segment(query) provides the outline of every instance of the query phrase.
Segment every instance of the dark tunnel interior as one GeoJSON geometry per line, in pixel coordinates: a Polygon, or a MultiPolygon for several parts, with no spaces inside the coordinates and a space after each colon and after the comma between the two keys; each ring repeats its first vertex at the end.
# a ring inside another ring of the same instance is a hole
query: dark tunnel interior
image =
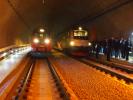
{"type": "Polygon", "coordinates": [[[55,39],[59,37],[66,32],[73,29],[75,27],[81,26],[85,27],[88,31],[91,37],[95,36],[98,39],[102,39],[110,37],[121,38],[121,37],[125,38],[129,38],[131,34],[133,31],[133,4],[132,0],[92,0],[83,0],[85,1],[79,0],[65,0],[67,1],[61,0],[34,0],[36,1],[30,0],[1,0],[0,3],[0,35],[0,48],[16,44],[25,44],[29,42],[29,38],[34,29],[42,25],[46,28],[47,32],[51,34],[51,36],[55,39]]]}
{"type": "Polygon", "coordinates": [[[0,100],[133,100],[133,0],[0,0],[0,100]]]}

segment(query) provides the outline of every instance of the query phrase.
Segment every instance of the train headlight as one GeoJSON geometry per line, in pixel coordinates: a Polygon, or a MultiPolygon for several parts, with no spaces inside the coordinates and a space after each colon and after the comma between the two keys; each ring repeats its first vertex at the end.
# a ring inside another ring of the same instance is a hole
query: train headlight
{"type": "Polygon", "coordinates": [[[46,39],[45,38],[44,43],[49,44],[50,43],[50,39],[46,39]]]}
{"type": "Polygon", "coordinates": [[[89,46],[93,45],[89,42],[88,45],[89,46]]]}
{"type": "Polygon", "coordinates": [[[37,44],[38,42],[39,44],[39,39],[35,38],[34,37],[33,42],[37,44]]]}
{"type": "Polygon", "coordinates": [[[74,41],[70,41],[70,46],[74,46],[75,45],[74,41]]]}
{"type": "Polygon", "coordinates": [[[42,27],[39,31],[42,33],[45,32],[45,31],[42,27]]]}

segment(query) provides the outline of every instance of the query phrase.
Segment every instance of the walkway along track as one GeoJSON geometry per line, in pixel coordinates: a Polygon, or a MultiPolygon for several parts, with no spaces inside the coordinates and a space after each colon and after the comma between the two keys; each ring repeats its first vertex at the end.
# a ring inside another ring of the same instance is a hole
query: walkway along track
{"type": "MultiPolygon", "coordinates": [[[[38,100],[38,99],[33,98],[29,99],[31,98],[28,98],[28,96],[30,93],[30,89],[34,88],[32,86],[32,81],[33,83],[34,79],[38,79],[40,83],[35,82],[37,83],[35,84],[40,86],[41,89],[42,87],[45,88],[42,90],[48,91],[46,90],[45,89],[47,89],[46,85],[41,83],[42,79],[43,78],[44,81],[46,79],[42,77],[43,76],[45,77],[45,73],[43,72],[45,71],[41,71],[43,70],[36,67],[40,67],[35,65],[38,63],[38,60],[33,58],[32,59],[26,66],[27,66],[23,74],[23,78],[22,76],[20,81],[19,79],[19,82],[17,84],[17,88],[16,93],[12,93],[15,95],[12,98],[15,100],[23,100],[27,99],[32,100],[38,100]],[[42,76],[39,76],[37,75],[42,72],[42,76]],[[36,70],[40,70],[40,72],[38,73],[36,70]],[[40,79],[41,79],[40,81],[38,78],[41,77],[40,79]],[[36,76],[37,76],[37,78],[33,77],[36,76]]],[[[56,88],[58,89],[57,95],[59,95],[61,99],[62,100],[62,99],[65,100],[70,100],[69,94],[68,93],[64,86],[63,87],[62,81],[57,73],[51,64],[48,58],[44,59],[42,59],[40,60],[47,64],[44,65],[47,65],[48,69],[47,67],[48,70],[44,69],[45,70],[46,70],[45,72],[47,73],[51,73],[51,77],[52,75],[54,81],[52,81],[56,84],[56,88]],[[47,71],[50,70],[48,71],[50,72],[46,72],[47,71]]],[[[37,95],[38,94],[36,93],[42,92],[44,91],[41,91],[38,89],[39,91],[34,94],[35,93],[31,94],[35,96],[33,97],[37,97],[38,96],[38,98],[40,98],[39,100],[43,100],[44,100],[43,98],[41,99],[39,96],[41,94],[37,95]]],[[[54,98],[52,99],[47,99],[49,100],[53,100],[54,98]]],[[[34,86],[38,88],[39,88],[38,86],[34,86]]],[[[47,77],[48,80],[50,77],[47,77]]],[[[45,66],[40,66],[43,67],[45,66]]],[[[50,84],[49,82],[48,84],[50,84]]],[[[52,90],[54,90],[53,88],[52,90]]],[[[49,97],[49,94],[48,95],[49,97]]]]}

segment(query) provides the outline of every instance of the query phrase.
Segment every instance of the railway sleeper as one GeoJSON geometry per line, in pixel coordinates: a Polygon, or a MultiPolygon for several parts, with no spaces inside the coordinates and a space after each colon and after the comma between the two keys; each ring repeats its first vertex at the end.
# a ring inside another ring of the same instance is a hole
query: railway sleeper
{"type": "Polygon", "coordinates": [[[119,66],[113,63],[114,62],[109,63],[111,62],[106,62],[100,61],[96,59],[89,58],[90,60],[95,61],[101,64],[106,65],[109,67],[117,69],[121,69],[120,70],[125,72],[129,74],[132,74],[133,72],[133,70],[122,67],[124,66],[119,66]]]}
{"type": "Polygon", "coordinates": [[[105,71],[104,72],[109,74],[113,77],[114,76],[116,76],[118,80],[121,79],[123,79],[126,83],[127,84],[133,83],[133,80],[124,76],[117,73],[111,71],[107,69],[105,69],[101,67],[96,65],[82,60],[77,60],[84,63],[88,65],[90,65],[90,67],[94,68],[101,71],[101,72],[105,71]]]}

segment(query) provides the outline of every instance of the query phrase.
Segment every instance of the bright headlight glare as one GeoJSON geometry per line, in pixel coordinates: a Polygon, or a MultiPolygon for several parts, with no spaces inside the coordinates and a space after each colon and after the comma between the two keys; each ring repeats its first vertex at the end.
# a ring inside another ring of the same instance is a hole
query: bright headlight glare
{"type": "Polygon", "coordinates": [[[89,42],[88,45],[89,46],[93,45],[89,42]]]}
{"type": "Polygon", "coordinates": [[[39,39],[36,38],[32,41],[35,43],[39,43],[39,39]]]}
{"type": "Polygon", "coordinates": [[[42,34],[45,30],[41,28],[40,31],[42,34]]]}
{"type": "Polygon", "coordinates": [[[75,42],[74,44],[74,41],[71,41],[70,44],[72,46],[74,46],[75,42]]]}
{"type": "Polygon", "coordinates": [[[49,45],[50,41],[49,39],[45,39],[44,41],[47,45],[48,43],[49,45]]]}

